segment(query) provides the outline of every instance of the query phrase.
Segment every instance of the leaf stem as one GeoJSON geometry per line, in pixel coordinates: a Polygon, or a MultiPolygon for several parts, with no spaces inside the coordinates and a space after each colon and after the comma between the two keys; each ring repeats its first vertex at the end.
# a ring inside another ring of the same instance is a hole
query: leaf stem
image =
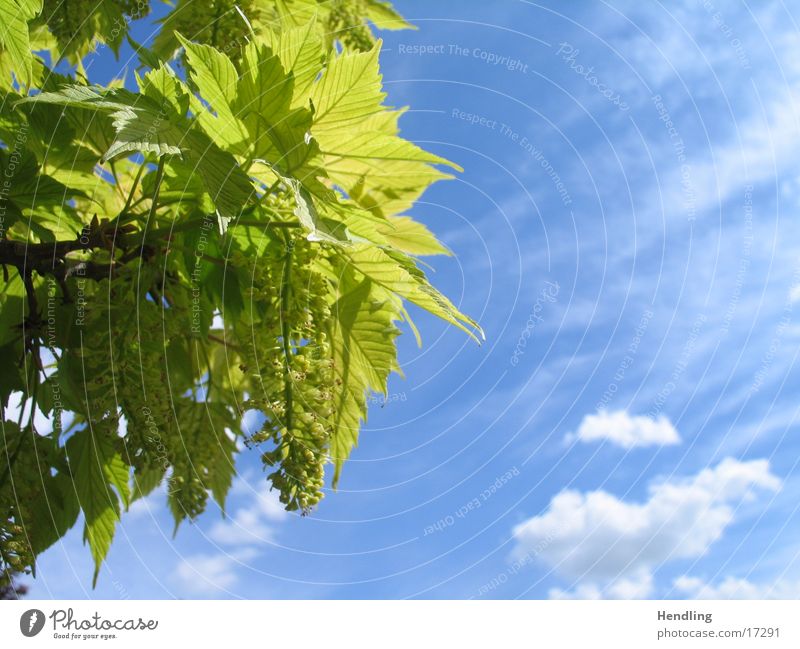
{"type": "Polygon", "coordinates": [[[277,189],[280,184],[282,179],[279,176],[266,191],[264,194],[257,199],[256,204],[258,205],[271,195],[277,189]]]}
{"type": "Polygon", "coordinates": [[[157,207],[159,193],[164,174],[165,156],[163,155],[159,157],[158,167],[156,173],[155,186],[152,201],[148,214],[145,226],[145,231],[155,214],[157,207]]]}
{"type": "Polygon", "coordinates": [[[145,166],[144,162],[140,165],[135,177],[129,193],[125,204],[123,208],[117,218],[121,218],[126,215],[131,206],[134,194],[143,173],[145,166]]]}
{"type": "Polygon", "coordinates": [[[121,197],[124,197],[120,183],[119,177],[117,173],[115,164],[112,159],[109,164],[114,181],[115,186],[115,190],[119,193],[121,197]]]}
{"type": "MultiPolygon", "coordinates": [[[[34,362],[33,367],[33,386],[31,396],[31,409],[27,428],[29,429],[31,433],[35,433],[34,423],[35,411],[37,407],[37,395],[39,384],[39,375],[34,362]]],[[[38,358],[38,347],[37,349],[37,360],[38,358]]]]}
{"type": "Polygon", "coordinates": [[[292,419],[293,401],[291,371],[291,354],[290,331],[288,315],[291,286],[291,266],[293,254],[294,242],[288,232],[283,231],[283,235],[286,243],[286,252],[281,291],[281,328],[285,367],[284,386],[286,414],[286,429],[290,434],[292,429],[292,419]]]}

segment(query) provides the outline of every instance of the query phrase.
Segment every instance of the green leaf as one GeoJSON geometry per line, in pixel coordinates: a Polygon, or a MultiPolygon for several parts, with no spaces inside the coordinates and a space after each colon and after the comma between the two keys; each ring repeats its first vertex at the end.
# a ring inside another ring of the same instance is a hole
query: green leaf
{"type": "Polygon", "coordinates": [[[158,488],[163,480],[165,475],[165,469],[161,467],[158,466],[134,472],[133,477],[133,487],[131,497],[131,502],[144,498],[158,488]]]}
{"type": "Polygon", "coordinates": [[[0,283],[0,344],[4,345],[11,341],[22,339],[22,327],[26,312],[25,288],[22,279],[16,269],[9,269],[9,281],[0,283]]]}
{"type": "Polygon", "coordinates": [[[136,152],[152,153],[158,156],[179,155],[202,177],[205,186],[221,215],[227,217],[236,216],[252,194],[252,185],[232,155],[221,149],[202,131],[194,127],[191,122],[171,109],[172,103],[167,96],[161,104],[154,98],[122,89],[106,89],[96,86],[71,85],[56,92],[45,92],[22,102],[43,102],[83,108],[94,108],[111,114],[116,134],[114,141],[102,158],[108,160],[121,154],[136,152]]]}
{"type": "Polygon", "coordinates": [[[346,173],[348,166],[342,162],[360,161],[365,166],[359,175],[371,172],[382,172],[384,176],[391,176],[390,172],[383,171],[384,163],[393,161],[406,162],[417,162],[448,165],[459,171],[463,170],[458,165],[422,149],[413,143],[396,136],[367,131],[367,132],[344,133],[336,138],[321,144],[320,149],[323,154],[333,159],[327,161],[329,172],[331,168],[336,169],[338,163],[342,168],[342,173],[346,173]]]}
{"type": "Polygon", "coordinates": [[[189,108],[190,99],[181,80],[177,77],[169,65],[163,64],[147,72],[143,78],[137,78],[140,91],[143,95],[155,101],[161,111],[165,111],[179,117],[184,116],[189,108]]]}
{"type": "Polygon", "coordinates": [[[480,327],[475,321],[461,313],[451,302],[428,282],[424,274],[411,260],[400,253],[385,251],[370,245],[356,244],[349,247],[341,248],[340,252],[358,272],[393,293],[411,302],[461,329],[479,343],[485,338],[480,327]]]}
{"type": "MultiPolygon", "coordinates": [[[[264,44],[257,42],[250,42],[245,49],[242,64],[242,74],[238,84],[236,97],[233,109],[245,123],[252,142],[253,157],[268,157],[264,152],[269,150],[272,144],[270,133],[275,129],[286,130],[295,126],[298,120],[289,113],[293,92],[293,79],[284,69],[280,59],[264,44]],[[287,118],[291,119],[289,125],[282,124],[287,118]]],[[[303,133],[293,141],[302,142],[303,133]]]]}
{"type": "Polygon", "coordinates": [[[342,295],[332,308],[334,320],[331,336],[335,375],[339,388],[331,447],[331,454],[335,465],[334,486],[337,484],[343,464],[358,440],[358,434],[362,419],[366,421],[367,411],[366,396],[371,392],[386,393],[388,375],[393,371],[398,371],[394,341],[399,332],[393,323],[399,318],[396,306],[392,301],[378,298],[369,280],[363,280],[351,290],[342,295]]]}
{"type": "Polygon", "coordinates": [[[239,76],[233,64],[227,56],[210,46],[193,43],[176,31],[176,36],[185,49],[191,79],[214,114],[202,105],[196,107],[195,112],[202,127],[219,145],[237,147],[247,140],[247,132],[243,124],[234,114],[232,107],[236,99],[239,76]]]}
{"type": "Polygon", "coordinates": [[[202,131],[193,128],[184,139],[186,146],[184,157],[188,165],[193,165],[202,178],[205,186],[220,215],[226,218],[232,218],[239,214],[254,192],[251,182],[231,154],[221,149],[202,131]]]}
{"type": "Polygon", "coordinates": [[[382,110],[382,103],[385,97],[381,87],[382,77],[379,70],[378,61],[380,41],[370,51],[356,54],[347,53],[332,57],[318,82],[314,85],[311,96],[315,109],[313,134],[322,142],[336,137],[337,132],[357,126],[362,120],[382,110]]]}
{"type": "Polygon", "coordinates": [[[128,32],[126,35],[126,39],[140,61],[140,68],[145,66],[156,69],[166,62],[152,50],[135,41],[128,32]]]}
{"type": "Polygon", "coordinates": [[[442,164],[461,170],[457,165],[422,149],[411,142],[397,136],[368,131],[341,133],[336,137],[326,135],[320,145],[322,151],[325,169],[331,180],[344,188],[353,200],[368,209],[376,210],[389,216],[408,209],[433,182],[452,177],[431,165],[442,164]]]}
{"type": "Polygon", "coordinates": [[[77,520],[80,508],[70,476],[64,473],[59,473],[54,476],[42,474],[39,486],[41,490],[38,506],[31,508],[31,517],[26,522],[26,528],[34,554],[40,554],[64,536],[77,520]]]}
{"type": "Polygon", "coordinates": [[[131,503],[131,492],[129,483],[130,477],[130,468],[124,461],[119,453],[113,453],[106,464],[102,467],[108,483],[114,487],[121,499],[126,511],[131,503]]]}
{"type": "Polygon", "coordinates": [[[392,7],[390,3],[382,0],[365,0],[367,18],[378,28],[391,31],[395,30],[412,29],[416,30],[416,27],[407,21],[392,7]]]}
{"type": "Polygon", "coordinates": [[[236,424],[229,410],[221,402],[204,403],[207,422],[203,427],[207,432],[210,439],[204,441],[210,451],[209,459],[205,467],[204,483],[209,489],[214,499],[224,513],[226,498],[236,473],[235,464],[236,443],[226,434],[226,429],[230,429],[236,424]]]}
{"type": "Polygon", "coordinates": [[[180,143],[185,130],[171,122],[157,103],[148,97],[136,94],[124,89],[107,89],[100,86],[84,86],[72,84],[54,92],[44,92],[35,96],[24,99],[19,103],[31,103],[35,106],[40,103],[47,103],[80,108],[93,109],[109,113],[113,119],[116,136],[110,147],[103,155],[103,160],[108,160],[122,153],[137,151],[153,153],[158,156],[171,154],[179,156],[181,152],[180,143]]]}
{"type": "Polygon", "coordinates": [[[321,4],[315,0],[275,0],[276,9],[280,22],[280,26],[287,28],[302,26],[307,24],[313,20],[318,14],[330,11],[330,6],[325,4],[321,4]]]}
{"type": "Polygon", "coordinates": [[[59,216],[52,214],[52,208],[62,206],[71,198],[85,195],[82,191],[69,188],[60,182],[48,176],[39,173],[39,166],[34,155],[29,150],[15,151],[0,150],[0,174],[8,183],[7,191],[0,201],[6,209],[6,229],[24,213],[42,213],[46,216],[59,216]]]}
{"type": "Polygon", "coordinates": [[[282,176],[291,176],[297,179],[314,195],[331,200],[333,199],[333,192],[320,179],[325,179],[327,175],[322,165],[317,142],[310,134],[309,129],[311,125],[311,112],[305,109],[294,109],[286,117],[266,131],[266,136],[262,138],[259,156],[265,159],[275,172],[282,176]]]}
{"type": "Polygon", "coordinates": [[[349,239],[345,228],[334,228],[330,223],[326,223],[320,216],[308,191],[301,182],[293,178],[285,178],[284,180],[293,191],[296,204],[295,215],[309,234],[307,238],[312,241],[340,244],[347,243],[349,239]]]}
{"type": "MultiPolygon", "coordinates": [[[[175,206],[179,213],[192,214],[199,212],[200,214],[213,212],[214,207],[205,191],[205,185],[202,179],[193,166],[180,159],[173,158],[165,168],[159,193],[159,203],[163,205],[175,206]]],[[[142,181],[142,191],[145,196],[153,196],[157,172],[153,170],[145,175],[142,181]]]]}
{"type": "MultiPolygon", "coordinates": [[[[0,375],[0,408],[7,408],[9,398],[12,392],[19,391],[25,391],[26,387],[24,379],[17,364],[9,362],[5,370],[0,375]]],[[[11,342],[0,346],[0,357],[7,359],[21,358],[23,348],[20,340],[15,343],[11,342]]],[[[0,327],[2,327],[0,334],[5,333],[6,316],[5,313],[5,304],[3,304],[0,314],[0,327]]]]}
{"type": "Polygon", "coordinates": [[[15,518],[24,530],[25,540],[35,556],[44,551],[63,536],[74,524],[80,512],[69,474],[63,471],[64,463],[63,448],[59,448],[53,436],[39,436],[28,428],[20,430],[14,422],[5,421],[0,424],[0,453],[4,458],[16,457],[14,465],[17,469],[13,474],[13,486],[6,481],[0,493],[1,506],[8,506],[10,498],[15,504],[15,518]]]}
{"type": "Polygon", "coordinates": [[[432,233],[422,224],[406,216],[400,217],[390,217],[386,219],[386,224],[379,227],[381,233],[389,245],[403,252],[413,255],[449,255],[453,254],[440,243],[432,233]]]}
{"type": "MultiPolygon", "coordinates": [[[[35,101],[17,102],[17,106],[22,106],[30,117],[32,126],[36,123],[39,137],[49,150],[50,141],[63,144],[61,138],[76,144],[82,144],[97,154],[91,165],[96,164],[97,158],[105,153],[114,141],[114,130],[111,116],[104,112],[99,112],[95,107],[85,108],[65,105],[64,102],[39,102],[35,101]]],[[[49,72],[42,87],[44,92],[57,92],[62,88],[73,84],[73,80],[68,77],[49,72]]]]}
{"type": "Polygon", "coordinates": [[[320,160],[315,163],[335,185],[342,187],[350,198],[364,208],[381,215],[396,215],[408,209],[433,182],[451,177],[432,165],[445,165],[461,170],[457,165],[431,153],[398,136],[397,118],[404,112],[386,109],[382,104],[384,97],[378,65],[379,43],[367,53],[346,53],[332,57],[318,82],[314,84],[311,95],[314,112],[311,134],[319,146],[320,160]]]}
{"type": "Polygon", "coordinates": [[[8,53],[11,59],[11,64],[21,84],[30,85],[32,76],[33,56],[30,45],[28,21],[34,18],[42,9],[42,0],[0,0],[0,49],[8,53]]]}
{"type": "Polygon", "coordinates": [[[278,33],[270,33],[271,39],[269,43],[271,49],[279,59],[286,74],[291,74],[293,79],[293,89],[292,108],[308,106],[308,96],[312,85],[322,68],[323,62],[323,44],[318,32],[318,23],[313,19],[298,27],[286,29],[278,33]]]}
{"type": "Polygon", "coordinates": [[[85,518],[85,527],[84,536],[89,545],[95,564],[93,586],[96,582],[100,567],[108,552],[113,538],[116,524],[120,516],[119,498],[111,488],[121,477],[123,465],[119,454],[115,452],[111,439],[107,435],[109,431],[93,431],[90,425],[73,435],[67,442],[66,449],[76,494],[85,518]]]}

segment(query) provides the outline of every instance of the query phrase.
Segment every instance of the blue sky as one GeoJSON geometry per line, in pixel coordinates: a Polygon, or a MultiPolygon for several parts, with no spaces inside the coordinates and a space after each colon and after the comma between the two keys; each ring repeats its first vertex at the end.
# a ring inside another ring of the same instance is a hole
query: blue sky
{"type": "MultiPolygon", "coordinates": [[[[428,191],[413,212],[454,250],[453,258],[430,259],[435,283],[481,322],[488,339],[482,348],[425,314],[415,314],[426,344],[420,349],[404,334],[400,352],[405,378],[393,377],[387,402],[377,400],[340,485],[310,517],[285,514],[266,487],[256,454],[242,456],[226,519],[213,507],[194,525],[184,525],[175,538],[162,493],[137,504],[124,518],[94,592],[90,557],[77,528],[41,558],[29,595],[34,598],[318,598],[797,597],[800,593],[797,414],[800,288],[800,155],[800,29],[800,8],[773,2],[747,4],[705,0],[670,3],[465,2],[397,2],[419,31],[386,33],[381,65],[391,105],[412,107],[402,122],[403,135],[461,164],[465,173],[428,191]]],[[[102,53],[93,64],[102,78],[121,66],[102,53]]]]}

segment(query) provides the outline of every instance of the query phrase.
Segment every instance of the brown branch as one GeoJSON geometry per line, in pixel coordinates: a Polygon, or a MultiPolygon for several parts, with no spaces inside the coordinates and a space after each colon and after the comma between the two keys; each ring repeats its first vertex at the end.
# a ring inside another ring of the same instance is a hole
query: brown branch
{"type": "Polygon", "coordinates": [[[37,243],[0,239],[0,265],[10,265],[16,267],[23,277],[27,276],[33,271],[44,274],[63,276],[58,270],[64,263],[64,259],[69,253],[97,249],[112,249],[123,242],[124,238],[133,232],[134,227],[130,225],[119,227],[107,221],[98,222],[96,217],[72,240],[37,243]]]}
{"type": "Polygon", "coordinates": [[[242,348],[231,342],[217,336],[209,333],[207,336],[207,340],[211,342],[215,342],[229,348],[238,350],[242,348]]]}

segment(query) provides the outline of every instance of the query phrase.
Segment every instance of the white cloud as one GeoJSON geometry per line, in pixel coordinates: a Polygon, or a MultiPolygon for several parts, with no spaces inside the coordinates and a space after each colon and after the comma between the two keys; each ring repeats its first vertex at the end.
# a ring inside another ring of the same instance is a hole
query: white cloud
{"type": "Polygon", "coordinates": [[[609,585],[606,591],[610,597],[617,599],[641,599],[646,598],[652,595],[654,588],[652,572],[645,568],[641,568],[636,574],[630,577],[616,580],[609,585]]]}
{"type": "Polygon", "coordinates": [[[604,598],[601,589],[595,583],[587,582],[588,583],[579,584],[571,591],[555,588],[550,589],[547,596],[551,599],[563,600],[566,599],[597,600],[604,598]]]}
{"type": "Polygon", "coordinates": [[[275,531],[273,524],[283,521],[288,517],[288,513],[278,499],[278,492],[269,490],[269,485],[265,480],[259,479],[253,471],[239,476],[233,481],[229,494],[231,500],[244,502],[245,504],[235,509],[233,514],[226,519],[215,523],[210,530],[209,537],[215,542],[229,546],[257,546],[272,541],[275,531]]]}
{"type": "Polygon", "coordinates": [[[780,580],[770,583],[756,584],[748,580],[729,576],[716,586],[708,583],[698,577],[682,576],[674,580],[673,585],[674,590],[689,598],[696,599],[796,599],[800,598],[800,582],[796,581],[780,580]]]}
{"type": "Polygon", "coordinates": [[[734,519],[738,505],[753,500],[756,490],[777,491],[781,481],[771,473],[768,460],[739,461],[728,457],[715,467],[705,469],[690,477],[650,485],[648,498],[643,503],[627,502],[601,490],[584,493],[569,489],[563,490],[552,499],[546,511],[515,527],[513,533],[517,542],[517,553],[524,554],[535,548],[536,555],[557,573],[575,579],[581,586],[572,594],[554,590],[553,596],[586,596],[594,592],[620,597],[646,596],[652,589],[652,569],[670,560],[703,556],[734,519]]]}
{"type": "Polygon", "coordinates": [[[572,592],[556,588],[551,589],[548,594],[550,599],[637,599],[649,598],[654,592],[653,576],[650,570],[643,567],[630,576],[611,581],[602,589],[594,582],[579,583],[572,592]]]}
{"type": "Polygon", "coordinates": [[[253,473],[235,478],[229,493],[230,498],[247,503],[236,509],[230,518],[214,523],[208,534],[210,541],[226,547],[227,551],[216,553],[199,553],[181,559],[176,568],[173,575],[186,591],[202,595],[218,593],[236,585],[239,577],[237,570],[245,562],[256,559],[275,536],[277,523],[285,520],[289,515],[279,501],[276,492],[269,491],[266,480],[257,480],[253,473]]]}
{"type": "Polygon", "coordinates": [[[625,409],[613,412],[600,411],[596,414],[591,414],[584,417],[576,433],[567,436],[567,442],[576,439],[587,443],[605,439],[626,449],[656,445],[670,445],[679,444],[681,440],[679,434],[669,420],[663,415],[655,419],[645,416],[631,416],[625,409]]]}
{"type": "Polygon", "coordinates": [[[255,550],[246,549],[236,553],[228,554],[197,554],[184,557],[180,562],[175,570],[173,577],[184,591],[193,595],[205,595],[218,594],[234,586],[238,581],[238,575],[236,569],[240,564],[254,558],[257,554],[255,550]]]}
{"type": "MultiPolygon", "coordinates": [[[[252,500],[247,506],[238,508],[230,519],[217,522],[211,529],[209,534],[212,540],[227,545],[248,545],[265,543],[271,541],[274,535],[274,529],[268,522],[279,522],[285,519],[288,514],[278,499],[277,492],[267,490],[266,484],[262,484],[260,493],[251,487],[248,497],[252,500]]],[[[237,491],[245,488],[238,486],[237,491]]]]}

